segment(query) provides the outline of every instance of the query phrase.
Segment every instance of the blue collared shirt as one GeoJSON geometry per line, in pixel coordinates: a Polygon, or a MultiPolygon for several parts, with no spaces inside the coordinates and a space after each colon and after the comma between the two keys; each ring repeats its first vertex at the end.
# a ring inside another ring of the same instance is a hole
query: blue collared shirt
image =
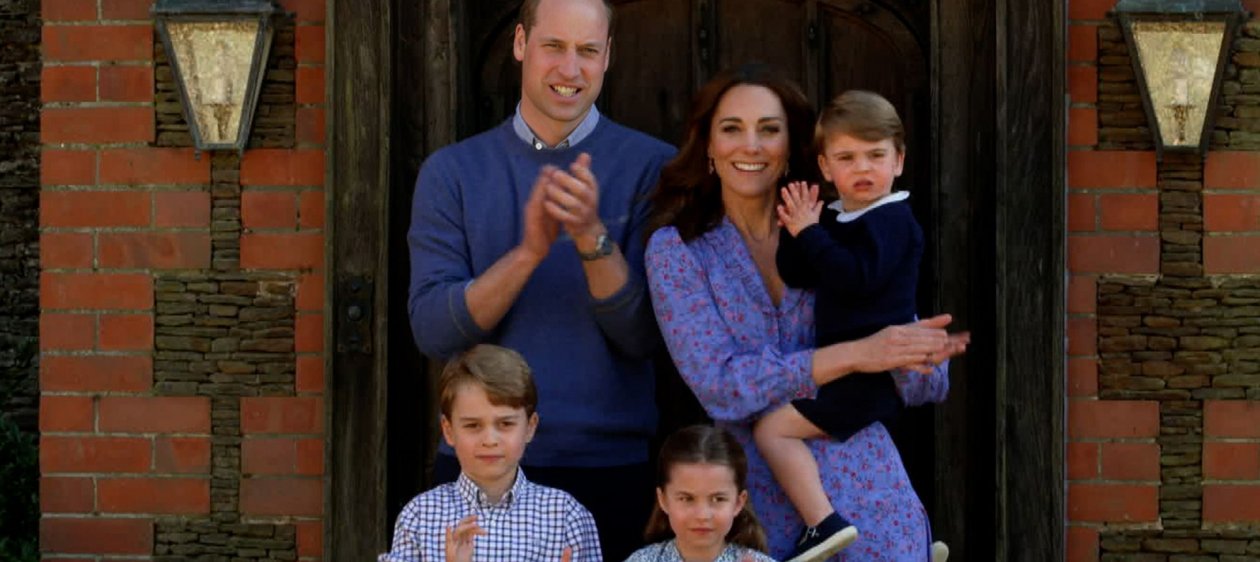
{"type": "Polygon", "coordinates": [[[513,128],[517,136],[523,141],[532,146],[537,150],[567,148],[578,144],[593,132],[600,119],[600,114],[597,108],[592,105],[587,115],[570,134],[570,135],[555,146],[550,146],[540,139],[535,134],[525,121],[520,110],[519,101],[513,119],[513,128]]]}
{"type": "Polygon", "coordinates": [[[455,482],[441,485],[419,495],[406,505],[398,517],[390,552],[380,556],[377,562],[445,562],[445,531],[470,515],[477,515],[477,525],[487,533],[474,539],[473,562],[557,562],[567,546],[573,549],[572,562],[603,562],[595,521],[588,511],[567,492],[529,482],[518,467],[515,481],[507,493],[497,503],[491,503],[483,492],[463,472],[455,482]]]}

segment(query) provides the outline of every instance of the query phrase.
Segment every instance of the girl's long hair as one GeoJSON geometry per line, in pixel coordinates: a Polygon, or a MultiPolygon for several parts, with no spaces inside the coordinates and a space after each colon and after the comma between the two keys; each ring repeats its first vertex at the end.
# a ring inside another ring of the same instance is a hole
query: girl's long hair
{"type": "Polygon", "coordinates": [[[648,235],[663,226],[676,226],[683,241],[689,241],[717,227],[724,215],[719,178],[709,170],[708,150],[714,113],[725,94],[733,87],[741,85],[762,86],[774,92],[785,110],[789,140],[788,173],[780,185],[799,180],[815,183],[819,175],[815,154],[812,148],[815,124],[813,108],[797,85],[774,72],[765,64],[747,64],[719,72],[696,93],[689,116],[684,139],[676,156],[663,167],[659,182],[651,196],[652,215],[649,220],[648,235]]]}
{"type": "MultiPolygon", "coordinates": [[[[693,425],[679,430],[668,437],[663,444],[658,461],[657,486],[663,489],[668,482],[670,471],[676,464],[709,464],[726,466],[734,472],[736,486],[741,493],[746,491],[747,458],[740,444],[730,433],[722,429],[706,425],[693,425]]],[[[727,543],[763,552],[768,548],[764,531],[752,510],[751,501],[746,501],[741,511],[737,514],[725,539],[727,543]]],[[[675,536],[668,519],[657,501],[654,505],[644,535],[649,544],[671,539],[675,536]]]]}

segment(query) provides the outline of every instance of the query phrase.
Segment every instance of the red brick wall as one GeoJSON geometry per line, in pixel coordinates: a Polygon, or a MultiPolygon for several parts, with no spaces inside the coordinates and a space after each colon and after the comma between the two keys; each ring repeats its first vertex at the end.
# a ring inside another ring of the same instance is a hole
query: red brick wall
{"type": "Polygon", "coordinates": [[[1205,166],[1204,218],[1206,235],[1203,248],[1205,268],[1209,273],[1230,274],[1260,274],[1260,152],[1218,152],[1211,155],[1205,166]]]}
{"type": "MultiPolygon", "coordinates": [[[[1176,156],[1158,163],[1147,134],[1129,134],[1146,121],[1133,122],[1131,79],[1117,75],[1115,52],[1100,53],[1100,33],[1114,33],[1113,0],[1068,0],[1067,73],[1070,104],[1068,143],[1068,370],[1067,501],[1069,562],[1172,559],[1215,560],[1222,553],[1239,553],[1260,534],[1244,531],[1220,539],[1217,528],[1254,529],[1260,518],[1260,394],[1237,389],[1237,400],[1210,399],[1214,392],[1235,392],[1212,384],[1191,391],[1146,364],[1128,362],[1122,339],[1131,326],[1121,324],[1124,300],[1114,297],[1116,283],[1157,286],[1170,276],[1211,284],[1237,274],[1260,274],[1260,152],[1234,149],[1234,131],[1218,131],[1205,162],[1176,156]],[[1171,218],[1171,209],[1201,196],[1201,221],[1171,218]],[[1198,271],[1169,255],[1201,241],[1198,271]],[[1167,513],[1190,511],[1189,524],[1169,524],[1167,513]],[[1168,381],[1166,386],[1142,387],[1137,382],[1168,381]],[[1167,493],[1169,481],[1178,484],[1177,493],[1167,493]],[[1201,426],[1178,423],[1201,418],[1201,426]],[[1129,379],[1120,375],[1131,374],[1148,378],[1129,379]]],[[[1248,302],[1232,302],[1242,317],[1248,302]]],[[[1253,12],[1260,6],[1245,2],[1253,12]]]]}
{"type": "MultiPolygon", "coordinates": [[[[155,148],[154,39],[149,0],[44,0],[41,176],[40,382],[41,548],[46,560],[91,560],[100,555],[129,555],[142,558],[155,554],[155,524],[171,517],[204,518],[212,511],[212,444],[219,432],[209,396],[169,396],[155,390],[155,285],[163,274],[212,268],[212,223],[223,219],[211,200],[212,154],[195,158],[191,148],[155,148]]],[[[239,171],[215,169],[214,175],[239,173],[239,272],[272,272],[292,279],[296,292],[292,341],[296,382],[290,396],[242,397],[239,401],[239,523],[294,525],[297,558],[316,561],[322,554],[324,427],[324,11],[324,0],[280,0],[295,22],[295,135],[290,148],[248,149],[239,161],[239,171]]]]}
{"type": "Polygon", "coordinates": [[[1260,522],[1260,401],[1213,401],[1205,406],[1204,477],[1212,482],[1204,484],[1203,515],[1205,523],[1229,525],[1234,522],[1260,522]]]}

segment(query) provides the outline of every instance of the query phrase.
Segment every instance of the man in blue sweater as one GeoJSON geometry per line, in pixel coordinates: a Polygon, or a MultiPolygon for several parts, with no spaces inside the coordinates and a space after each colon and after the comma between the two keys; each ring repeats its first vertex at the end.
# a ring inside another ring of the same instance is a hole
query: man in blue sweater
{"type": "MultiPolygon", "coordinates": [[[[657,419],[651,358],[659,338],[645,283],[643,257],[649,193],[674,149],[665,143],[612,122],[593,107],[610,61],[612,9],[607,0],[526,0],[514,38],[514,55],[522,65],[522,97],[515,115],[496,128],[435,152],[422,166],[416,185],[408,241],[411,255],[410,320],[418,347],[425,354],[443,359],[483,341],[518,350],[533,368],[539,395],[540,426],[521,464],[531,481],[569,491],[595,515],[606,560],[622,560],[636,548],[653,499],[648,450],[657,419]]],[[[436,458],[435,477],[440,482],[453,480],[460,470],[445,447],[436,458]]]]}

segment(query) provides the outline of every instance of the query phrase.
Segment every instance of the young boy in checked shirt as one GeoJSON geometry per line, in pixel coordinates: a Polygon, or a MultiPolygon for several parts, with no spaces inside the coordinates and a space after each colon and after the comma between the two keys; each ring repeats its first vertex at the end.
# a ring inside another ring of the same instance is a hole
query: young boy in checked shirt
{"type": "Polygon", "coordinates": [[[532,438],[538,423],[536,391],[528,365],[516,351],[483,343],[454,358],[442,373],[439,385],[442,433],[454,450],[462,471],[455,482],[444,484],[417,496],[404,507],[397,520],[390,553],[381,555],[378,562],[601,562],[602,556],[596,527],[591,514],[568,493],[529,482],[518,465],[527,444],[532,438]]]}

